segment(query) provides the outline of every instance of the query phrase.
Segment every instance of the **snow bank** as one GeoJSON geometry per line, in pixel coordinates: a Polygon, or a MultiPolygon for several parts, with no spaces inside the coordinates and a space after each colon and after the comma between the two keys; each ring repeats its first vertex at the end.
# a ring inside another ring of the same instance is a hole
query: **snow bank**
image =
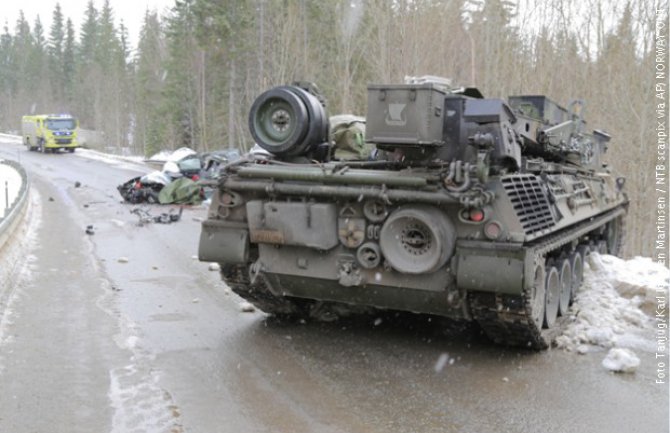
{"type": "MultiPolygon", "coordinates": [[[[656,350],[654,313],[656,305],[656,296],[667,296],[670,277],[670,270],[648,258],[637,257],[628,261],[612,256],[593,253],[586,260],[584,282],[571,309],[566,330],[557,340],[557,345],[568,350],[585,353],[598,348],[630,349],[651,352],[656,350]]],[[[614,371],[634,370],[639,361],[632,351],[611,350],[602,366],[614,371]]]]}
{"type": "Polygon", "coordinates": [[[103,162],[112,165],[120,166],[133,169],[140,167],[146,170],[146,166],[144,164],[144,158],[139,156],[124,156],[105,153],[90,149],[79,148],[75,151],[77,156],[103,162]]]}
{"type": "Polygon", "coordinates": [[[0,139],[4,142],[12,142],[16,144],[22,144],[22,137],[19,135],[10,134],[0,133],[0,139]]]}

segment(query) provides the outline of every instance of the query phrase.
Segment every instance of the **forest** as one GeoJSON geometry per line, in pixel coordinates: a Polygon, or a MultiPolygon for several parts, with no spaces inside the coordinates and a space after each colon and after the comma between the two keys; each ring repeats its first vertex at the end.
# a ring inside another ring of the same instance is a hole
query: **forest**
{"type": "Polygon", "coordinates": [[[176,0],[168,12],[146,11],[136,46],[130,46],[127,29],[106,0],[98,7],[90,0],[78,29],[55,3],[50,28],[45,28],[38,17],[32,21],[21,15],[15,23],[5,23],[0,39],[0,131],[18,131],[22,114],[41,112],[72,113],[80,119],[81,128],[100,132],[106,151],[150,155],[159,150],[186,146],[203,151],[232,147],[247,150],[252,144],[247,128],[248,109],[256,96],[268,87],[298,80],[315,82],[325,96],[329,113],[365,114],[367,83],[401,83],[405,76],[433,75],[451,78],[457,84],[478,87],[487,98],[523,94],[545,94],[565,106],[574,97],[587,101],[585,116],[591,128],[605,129],[613,138],[606,158],[615,172],[626,176],[630,202],[626,255],[652,255],[657,232],[650,215],[656,204],[654,195],[647,192],[655,184],[656,147],[656,68],[655,34],[660,19],[667,36],[667,1],[654,0],[604,1],[594,0],[329,0],[176,0]]]}

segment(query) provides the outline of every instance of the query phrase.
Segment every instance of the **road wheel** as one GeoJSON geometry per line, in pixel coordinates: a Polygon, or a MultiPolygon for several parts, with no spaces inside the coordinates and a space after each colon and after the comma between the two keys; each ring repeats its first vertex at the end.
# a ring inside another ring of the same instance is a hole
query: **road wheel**
{"type": "Polygon", "coordinates": [[[570,259],[563,259],[561,264],[560,273],[560,293],[558,314],[562,316],[566,315],[569,307],[572,294],[572,281],[573,275],[571,263],[570,259]]]}
{"type": "Polygon", "coordinates": [[[570,257],[572,272],[571,298],[570,303],[573,302],[577,292],[581,286],[583,281],[584,265],[583,258],[583,254],[577,249],[570,257]]]}
{"type": "Polygon", "coordinates": [[[558,312],[560,296],[560,275],[558,269],[552,263],[547,272],[545,286],[546,288],[544,326],[546,328],[551,328],[556,323],[558,312]]]}
{"type": "Polygon", "coordinates": [[[593,253],[597,253],[599,252],[598,241],[590,241],[588,245],[589,254],[593,253]]]}
{"type": "Polygon", "coordinates": [[[538,329],[541,329],[544,319],[545,314],[546,272],[545,267],[543,262],[536,264],[533,285],[530,290],[529,296],[530,310],[530,316],[538,329]]]}
{"type": "Polygon", "coordinates": [[[597,242],[597,252],[602,255],[603,254],[608,254],[608,246],[606,241],[602,240],[601,240],[597,242]]]}

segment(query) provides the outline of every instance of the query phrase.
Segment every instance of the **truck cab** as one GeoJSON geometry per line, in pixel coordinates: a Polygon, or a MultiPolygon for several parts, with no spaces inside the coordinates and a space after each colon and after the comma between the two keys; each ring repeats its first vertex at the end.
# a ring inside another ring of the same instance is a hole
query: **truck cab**
{"type": "Polygon", "coordinates": [[[47,115],[35,115],[23,116],[22,121],[22,130],[23,144],[31,151],[39,151],[43,153],[51,152],[55,152],[61,149],[65,150],[69,152],[74,152],[79,145],[77,137],[78,121],[73,116],[66,114],[51,114],[47,115]]]}

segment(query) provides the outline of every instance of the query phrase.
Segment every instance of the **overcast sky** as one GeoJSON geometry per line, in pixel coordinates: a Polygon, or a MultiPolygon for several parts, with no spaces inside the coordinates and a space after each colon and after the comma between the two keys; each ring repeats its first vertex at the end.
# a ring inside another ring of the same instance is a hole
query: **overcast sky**
{"type": "MultiPolygon", "coordinates": [[[[0,0],[0,25],[3,30],[6,22],[9,26],[10,33],[14,34],[15,24],[19,15],[19,11],[23,10],[25,16],[32,28],[38,13],[45,30],[45,35],[48,37],[52,16],[56,3],[60,4],[64,17],[72,19],[78,38],[81,24],[88,0],[30,0],[26,1],[8,0],[0,0]]],[[[165,9],[169,9],[174,4],[174,0],[110,0],[110,4],[113,10],[116,27],[122,19],[129,32],[131,46],[135,48],[143,18],[146,10],[156,10],[162,13],[165,9]]],[[[95,8],[100,10],[105,0],[94,0],[95,8]]]]}

